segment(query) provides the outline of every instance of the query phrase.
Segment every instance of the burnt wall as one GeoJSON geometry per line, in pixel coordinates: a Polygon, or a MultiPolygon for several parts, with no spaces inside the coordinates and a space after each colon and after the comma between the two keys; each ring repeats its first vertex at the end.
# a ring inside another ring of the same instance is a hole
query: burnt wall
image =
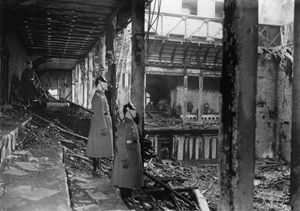
{"type": "Polygon", "coordinates": [[[275,105],[276,91],[275,93],[276,84],[276,80],[277,64],[273,60],[265,58],[265,55],[260,55],[258,59],[257,87],[256,110],[256,155],[259,157],[274,157],[275,135],[275,126],[276,120],[275,105]]]}
{"type": "Polygon", "coordinates": [[[28,58],[28,55],[26,51],[19,40],[15,32],[11,32],[6,35],[4,44],[5,46],[5,51],[7,51],[8,61],[7,59],[8,64],[1,68],[7,68],[8,70],[8,96],[10,96],[11,90],[13,85],[11,84],[13,76],[16,80],[17,77],[20,81],[23,70],[25,69],[28,58]]]}
{"type": "Polygon", "coordinates": [[[292,82],[291,78],[292,66],[290,62],[288,62],[282,65],[279,65],[278,71],[277,84],[277,90],[278,111],[278,115],[276,131],[277,136],[278,148],[278,155],[290,163],[291,157],[291,140],[292,118],[292,82]]]}
{"type": "Polygon", "coordinates": [[[258,60],[257,92],[256,105],[256,157],[275,157],[279,156],[288,161],[290,160],[291,123],[291,107],[292,97],[291,76],[290,72],[292,67],[287,63],[274,58],[267,54],[260,54],[258,60]]]}

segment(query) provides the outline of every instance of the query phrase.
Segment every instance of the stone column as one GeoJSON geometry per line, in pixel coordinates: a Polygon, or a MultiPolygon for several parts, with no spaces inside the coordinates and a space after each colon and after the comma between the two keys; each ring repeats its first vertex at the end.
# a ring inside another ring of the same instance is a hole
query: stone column
{"type": "Polygon", "coordinates": [[[132,25],[132,72],[131,99],[135,106],[140,117],[138,126],[140,131],[142,132],[144,127],[144,121],[145,99],[145,65],[144,34],[145,4],[145,2],[140,0],[132,0],[132,9],[131,13],[132,25]]]}
{"type": "Polygon", "coordinates": [[[300,155],[300,96],[300,70],[299,72],[300,64],[300,32],[300,14],[299,16],[300,8],[300,0],[295,0],[294,25],[294,68],[292,87],[292,130],[291,153],[291,173],[290,192],[290,196],[291,206],[293,211],[299,211],[300,209],[300,155]]]}
{"type": "Polygon", "coordinates": [[[219,210],[226,211],[230,211],[253,210],[253,189],[255,150],[255,130],[256,92],[257,70],[258,21],[258,0],[224,0],[224,11],[225,15],[223,27],[223,68],[221,82],[221,91],[223,100],[222,109],[222,123],[220,135],[221,146],[220,159],[220,189],[221,187],[219,210]]]}

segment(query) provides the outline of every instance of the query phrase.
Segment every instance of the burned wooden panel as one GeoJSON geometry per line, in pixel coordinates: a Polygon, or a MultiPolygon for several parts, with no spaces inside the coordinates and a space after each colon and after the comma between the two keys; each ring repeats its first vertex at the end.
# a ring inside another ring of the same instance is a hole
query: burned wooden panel
{"type": "Polygon", "coordinates": [[[43,87],[47,90],[51,89],[54,90],[58,90],[58,96],[64,98],[71,100],[72,90],[72,71],[67,71],[57,70],[55,71],[48,71],[43,73],[39,76],[43,87]]]}
{"type": "Polygon", "coordinates": [[[156,154],[162,159],[173,159],[187,163],[198,163],[205,162],[214,163],[218,162],[218,143],[219,145],[218,136],[218,131],[216,130],[211,134],[205,134],[200,132],[192,135],[187,133],[179,134],[166,134],[163,132],[156,131],[154,136],[154,134],[149,135],[151,142],[156,154]]]}

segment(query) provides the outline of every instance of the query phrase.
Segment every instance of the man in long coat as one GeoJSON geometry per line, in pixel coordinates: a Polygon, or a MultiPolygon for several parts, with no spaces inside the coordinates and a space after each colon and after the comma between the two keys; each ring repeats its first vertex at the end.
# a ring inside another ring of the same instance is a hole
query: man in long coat
{"type": "Polygon", "coordinates": [[[27,65],[25,69],[22,73],[21,77],[22,93],[27,107],[31,106],[31,102],[32,103],[34,99],[38,97],[38,93],[35,83],[36,85],[36,77],[37,77],[35,72],[33,69],[33,65],[31,60],[27,60],[27,65]]]}
{"type": "Polygon", "coordinates": [[[123,106],[124,119],[119,125],[117,129],[118,135],[116,142],[116,150],[113,170],[112,177],[112,185],[120,188],[120,194],[123,199],[131,196],[133,189],[140,189],[143,184],[143,168],[141,154],[141,149],[139,141],[139,135],[137,126],[134,120],[136,116],[136,109],[132,103],[129,103],[123,106]]]}
{"type": "Polygon", "coordinates": [[[96,78],[95,84],[96,86],[96,90],[92,98],[92,108],[94,115],[91,121],[91,125],[89,133],[88,141],[87,145],[86,154],[87,156],[92,158],[93,162],[93,176],[101,176],[105,175],[101,173],[101,158],[106,157],[113,157],[113,145],[112,124],[109,109],[108,103],[104,93],[107,88],[107,80],[102,76],[96,78]]]}

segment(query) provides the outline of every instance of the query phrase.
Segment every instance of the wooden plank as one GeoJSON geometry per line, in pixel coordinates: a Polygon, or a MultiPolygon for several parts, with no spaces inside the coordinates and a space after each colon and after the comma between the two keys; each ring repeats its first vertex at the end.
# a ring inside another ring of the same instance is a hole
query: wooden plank
{"type": "Polygon", "coordinates": [[[210,209],[208,205],[207,201],[203,195],[198,188],[197,189],[193,189],[193,192],[195,195],[198,206],[199,207],[201,211],[210,211],[210,209]]]}

